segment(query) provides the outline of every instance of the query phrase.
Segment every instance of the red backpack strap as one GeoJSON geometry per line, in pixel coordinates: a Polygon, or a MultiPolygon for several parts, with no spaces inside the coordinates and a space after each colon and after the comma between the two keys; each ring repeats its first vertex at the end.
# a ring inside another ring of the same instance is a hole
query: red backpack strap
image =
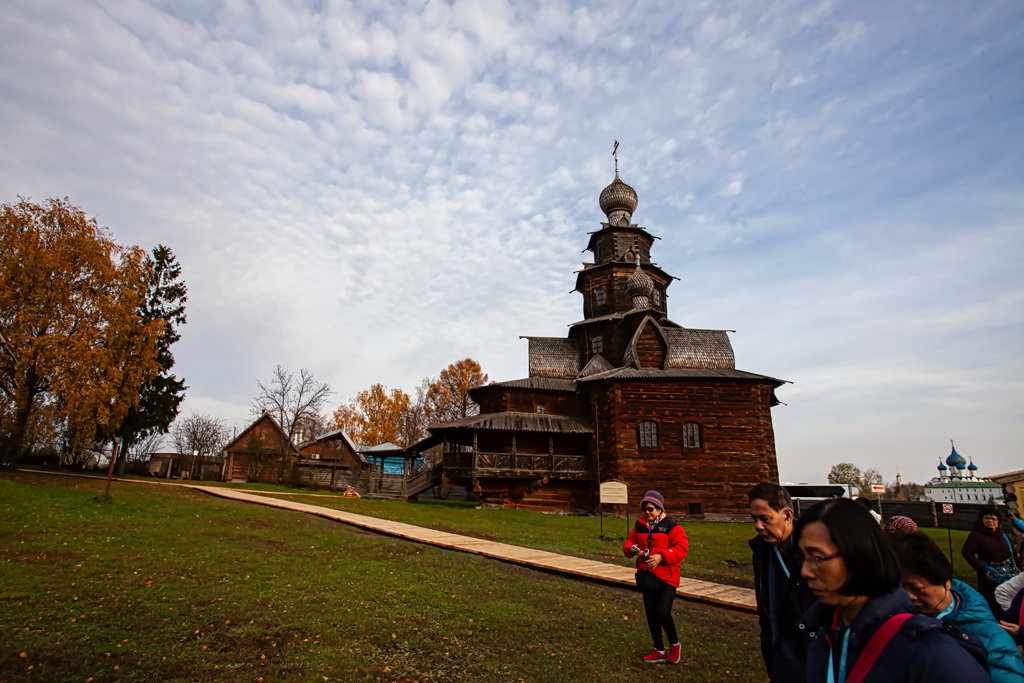
{"type": "Polygon", "coordinates": [[[898,632],[904,623],[914,615],[908,613],[901,613],[891,617],[875,632],[858,658],[845,683],[861,683],[871,669],[882,652],[891,640],[898,632]]]}

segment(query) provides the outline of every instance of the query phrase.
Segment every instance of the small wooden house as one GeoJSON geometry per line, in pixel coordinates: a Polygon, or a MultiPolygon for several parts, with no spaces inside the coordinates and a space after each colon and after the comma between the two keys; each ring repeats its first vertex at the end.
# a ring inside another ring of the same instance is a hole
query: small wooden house
{"type": "Polygon", "coordinates": [[[368,465],[367,461],[359,453],[356,446],[341,428],[324,434],[301,446],[299,450],[302,457],[308,460],[318,460],[338,465],[343,471],[360,472],[368,465]]]}
{"type": "Polygon", "coordinates": [[[444,483],[471,489],[486,506],[590,512],[598,507],[599,483],[612,478],[627,483],[629,504],[635,506],[649,488],[662,492],[673,515],[746,514],[748,490],[759,481],[778,481],[771,408],[778,403],[774,392],[783,380],[737,369],[727,331],[686,328],[668,318],[668,289],[673,279],[650,259],[654,236],[630,221],[638,203],[636,192],[616,175],[614,181],[600,195],[600,205],[608,220],[590,236],[587,248],[595,258],[578,272],[576,289],[583,295],[583,319],[571,325],[565,338],[529,337],[529,377],[474,388],[470,394],[482,409],[479,415],[429,427],[432,434],[443,439],[444,483]]]}
{"type": "Polygon", "coordinates": [[[291,481],[300,453],[277,422],[268,412],[264,413],[251,424],[225,447],[224,478],[230,481],[258,481],[287,484],[291,481]]]}

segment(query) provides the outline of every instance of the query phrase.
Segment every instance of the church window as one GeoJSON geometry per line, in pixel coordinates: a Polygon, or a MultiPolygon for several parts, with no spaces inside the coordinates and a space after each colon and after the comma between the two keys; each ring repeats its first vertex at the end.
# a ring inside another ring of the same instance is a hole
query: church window
{"type": "Polygon", "coordinates": [[[687,422],[683,424],[683,430],[682,434],[683,438],[683,448],[701,448],[700,429],[700,425],[695,422],[687,422]]]}
{"type": "Polygon", "coordinates": [[[603,352],[603,339],[601,335],[597,335],[592,338],[592,352],[596,354],[603,352]]]}
{"type": "Polygon", "coordinates": [[[638,426],[638,439],[640,448],[654,448],[658,446],[658,434],[657,423],[652,421],[641,421],[638,426]]]}
{"type": "Polygon", "coordinates": [[[598,306],[604,305],[606,302],[606,290],[604,286],[598,287],[595,291],[595,304],[598,306]]]}
{"type": "Polygon", "coordinates": [[[653,291],[653,298],[654,306],[659,308],[662,304],[661,299],[661,292],[659,288],[655,287],[653,291]]]}

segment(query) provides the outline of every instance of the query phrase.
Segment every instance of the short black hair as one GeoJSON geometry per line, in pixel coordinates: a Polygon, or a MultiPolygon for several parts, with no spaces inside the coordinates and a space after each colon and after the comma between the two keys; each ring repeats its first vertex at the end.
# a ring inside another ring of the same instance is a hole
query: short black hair
{"type": "Polygon", "coordinates": [[[946,556],[933,539],[922,530],[892,539],[892,544],[904,576],[909,575],[916,575],[921,577],[931,585],[943,585],[953,578],[953,568],[946,556]]]}
{"type": "Polygon", "coordinates": [[[900,566],[879,525],[865,508],[848,498],[838,498],[819,502],[805,512],[794,527],[793,542],[798,545],[802,531],[809,523],[820,522],[825,525],[847,568],[848,580],[837,592],[842,595],[878,597],[888,593],[900,585],[900,566]]]}
{"type": "Polygon", "coordinates": [[[754,487],[748,494],[748,504],[756,500],[763,500],[767,502],[770,507],[776,511],[781,511],[787,508],[794,509],[793,501],[788,491],[783,487],[777,484],[769,482],[761,482],[754,487]]]}
{"type": "Polygon", "coordinates": [[[981,522],[985,516],[995,516],[1001,522],[1001,517],[997,508],[995,507],[986,507],[979,510],[978,514],[977,521],[981,522]]]}

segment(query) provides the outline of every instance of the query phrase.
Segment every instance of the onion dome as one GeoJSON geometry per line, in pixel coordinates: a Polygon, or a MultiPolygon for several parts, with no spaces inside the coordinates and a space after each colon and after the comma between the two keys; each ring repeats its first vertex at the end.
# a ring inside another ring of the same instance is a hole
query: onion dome
{"type": "Polygon", "coordinates": [[[615,178],[611,184],[602,190],[599,201],[601,210],[605,213],[611,223],[615,225],[629,225],[632,215],[638,204],[637,192],[630,186],[621,181],[617,172],[615,178]]]}
{"type": "Polygon", "coordinates": [[[940,463],[937,469],[941,472],[944,472],[948,470],[948,467],[943,463],[941,459],[940,458],[940,463]]]}
{"type": "Polygon", "coordinates": [[[967,468],[969,470],[973,472],[977,471],[978,467],[977,466],[973,464],[973,458],[971,458],[971,461],[967,468]]]}
{"type": "Polygon", "coordinates": [[[642,270],[639,257],[637,257],[636,267],[633,274],[626,280],[626,290],[632,301],[634,309],[643,309],[650,308],[650,297],[652,296],[655,286],[653,280],[642,270]]]}
{"type": "Polygon", "coordinates": [[[964,469],[967,464],[967,460],[957,453],[954,446],[950,454],[946,459],[946,463],[950,468],[964,469]]]}

